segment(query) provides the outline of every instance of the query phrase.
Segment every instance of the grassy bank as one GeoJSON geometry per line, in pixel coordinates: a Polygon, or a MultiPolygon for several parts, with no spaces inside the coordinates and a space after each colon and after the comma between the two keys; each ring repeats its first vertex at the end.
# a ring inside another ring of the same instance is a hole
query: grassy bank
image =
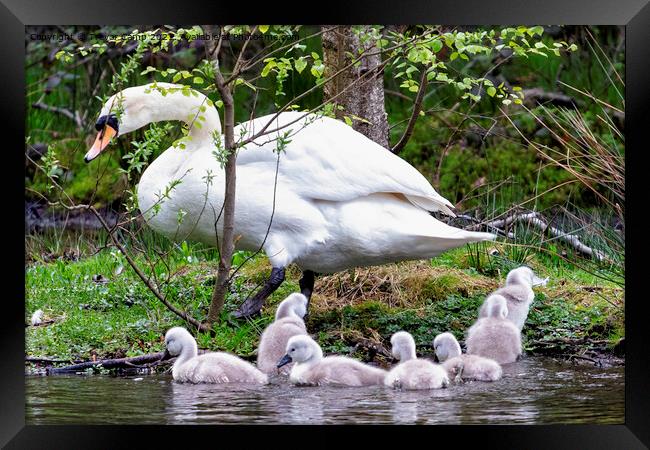
{"type": "MultiPolygon", "coordinates": [[[[400,329],[413,333],[420,353],[431,353],[431,343],[435,335],[450,330],[462,341],[465,329],[471,325],[485,296],[504,282],[508,269],[517,263],[497,257],[489,263],[476,257],[477,246],[456,249],[430,261],[411,262],[355,270],[318,278],[307,324],[309,332],[316,336],[326,352],[348,353],[366,360],[387,361],[390,335],[400,329]]],[[[26,323],[34,310],[44,309],[46,320],[55,320],[49,325],[26,328],[26,352],[28,356],[70,360],[85,360],[139,355],[163,350],[163,335],[169,327],[186,324],[162,305],[146,288],[116,250],[106,249],[88,257],[83,249],[61,249],[61,255],[48,254],[46,259],[31,261],[26,269],[26,323]]],[[[524,332],[524,346],[528,354],[548,354],[579,355],[589,349],[613,351],[624,335],[624,289],[576,266],[556,264],[539,254],[530,254],[525,261],[550,282],[546,287],[536,288],[536,296],[524,332]]],[[[270,267],[263,255],[254,258],[242,267],[236,277],[219,325],[215,326],[215,335],[201,334],[197,336],[199,347],[232,352],[253,359],[261,332],[272,319],[277,304],[290,293],[298,290],[299,269],[291,266],[287,273],[287,280],[270,299],[260,318],[245,322],[229,321],[228,316],[269,273],[270,267]]],[[[157,276],[164,280],[168,271],[173,274],[162,290],[175,304],[200,319],[206,316],[215,279],[211,252],[198,246],[183,245],[172,247],[167,266],[155,268],[157,276]]],[[[494,242],[477,249],[484,254],[503,250],[494,242]]]]}

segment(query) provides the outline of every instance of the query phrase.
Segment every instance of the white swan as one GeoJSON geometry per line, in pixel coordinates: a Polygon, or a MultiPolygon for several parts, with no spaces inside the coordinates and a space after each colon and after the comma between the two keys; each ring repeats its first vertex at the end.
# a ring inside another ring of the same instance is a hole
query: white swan
{"type": "MultiPolygon", "coordinates": [[[[523,266],[512,270],[508,273],[505,286],[494,291],[491,295],[501,295],[506,299],[508,312],[507,319],[513,322],[521,331],[526,321],[530,306],[534,298],[534,293],[532,287],[538,285],[546,285],[548,278],[544,279],[537,277],[529,267],[523,266]]],[[[486,300],[479,310],[479,317],[487,317],[486,300]]]]}
{"type": "Polygon", "coordinates": [[[384,383],[387,386],[409,390],[430,389],[436,389],[446,387],[449,383],[448,375],[445,369],[439,365],[423,359],[416,358],[416,346],[413,337],[407,332],[401,331],[394,334],[391,338],[392,353],[400,362],[397,366],[389,371],[385,378],[384,383]]]}
{"type": "Polygon", "coordinates": [[[322,385],[359,386],[382,385],[386,374],[385,370],[373,367],[351,358],[340,356],[329,356],[324,358],[322,350],[316,341],[306,335],[298,335],[290,338],[286,347],[286,355],[277,363],[279,368],[288,363],[294,362],[289,378],[292,383],[299,385],[322,385]]]}
{"type": "Polygon", "coordinates": [[[199,355],[196,342],[192,335],[183,327],[174,327],[167,331],[165,338],[166,352],[162,359],[172,356],[177,356],[172,369],[173,380],[180,382],[199,383],[227,383],[231,382],[242,383],[253,383],[264,384],[268,383],[267,375],[260,371],[251,364],[231,354],[220,352],[212,352],[199,355]]]}
{"type": "Polygon", "coordinates": [[[502,377],[502,369],[498,362],[491,359],[476,355],[462,354],[460,346],[454,335],[448,332],[444,332],[436,336],[433,342],[435,353],[440,363],[452,377],[459,375],[463,379],[467,380],[490,381],[496,381],[502,377]]]}
{"type": "MultiPolygon", "coordinates": [[[[287,341],[293,336],[298,335],[306,335],[307,333],[303,318],[306,313],[307,303],[307,299],[303,294],[297,293],[293,293],[281,302],[276,311],[275,317],[275,321],[268,326],[262,334],[258,349],[257,368],[265,373],[270,374],[277,372],[277,363],[285,353],[287,341]]],[[[279,369],[282,374],[289,374],[293,365],[290,363],[279,369]]]]}
{"type": "MultiPolygon", "coordinates": [[[[331,273],[359,266],[369,266],[414,259],[427,259],[466,243],[495,238],[493,234],[465,231],[447,225],[430,216],[431,210],[453,215],[451,203],[437,193],[426,179],[408,163],[338,120],[295,112],[286,112],[279,115],[268,129],[277,131],[258,138],[238,151],[235,226],[237,249],[254,250],[262,247],[273,267],[270,279],[260,291],[244,303],[236,315],[248,316],[260,311],[265,299],[284,281],[286,265],[296,263],[302,270],[301,291],[310,299],[315,273],[331,273]],[[289,132],[290,142],[278,152],[278,138],[289,132]],[[274,191],[276,168],[278,166],[277,187],[274,191]]],[[[126,89],[111,97],[102,108],[96,124],[99,134],[84,160],[89,161],[98,156],[114,136],[121,136],[153,122],[174,120],[186,122],[190,128],[186,148],[170,147],[151,163],[142,175],[137,191],[139,206],[150,227],[171,238],[183,237],[216,246],[215,217],[220,217],[216,228],[221,232],[222,222],[220,214],[224,198],[224,172],[213,154],[215,147],[213,136],[220,140],[221,127],[216,109],[207,105],[205,96],[191,89],[191,95],[183,95],[180,84],[155,83],[126,89]],[[174,180],[182,180],[161,203],[161,197],[174,180]],[[206,205],[204,201],[208,178],[212,179],[206,205]],[[187,213],[179,226],[180,211],[187,213]],[[121,109],[119,117],[113,112],[121,109]]],[[[270,114],[235,127],[235,137],[251,137],[262,129],[274,116],[270,114]]]]}
{"type": "Polygon", "coordinates": [[[466,341],[467,353],[492,359],[501,364],[513,363],[522,352],[520,330],[516,325],[506,318],[508,313],[506,299],[502,296],[492,294],[486,301],[487,317],[478,319],[476,323],[469,328],[466,341]]]}

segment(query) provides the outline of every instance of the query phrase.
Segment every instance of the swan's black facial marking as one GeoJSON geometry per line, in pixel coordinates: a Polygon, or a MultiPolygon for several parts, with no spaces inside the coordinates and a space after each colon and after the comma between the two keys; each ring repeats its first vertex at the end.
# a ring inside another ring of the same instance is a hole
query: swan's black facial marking
{"type": "Polygon", "coordinates": [[[112,114],[100,116],[95,125],[96,130],[99,131],[103,130],[106,125],[110,126],[112,128],[117,132],[119,131],[119,126],[117,117],[114,113],[110,113],[112,114]]]}

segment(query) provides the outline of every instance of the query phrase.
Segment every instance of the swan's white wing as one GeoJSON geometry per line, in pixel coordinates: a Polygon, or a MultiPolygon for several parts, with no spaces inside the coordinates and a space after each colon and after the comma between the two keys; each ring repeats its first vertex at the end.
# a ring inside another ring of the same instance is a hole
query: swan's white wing
{"type": "MultiPolygon", "coordinates": [[[[259,138],[239,151],[237,165],[262,165],[274,171],[276,162],[277,136],[291,130],[289,142],[281,156],[279,174],[283,182],[290,183],[295,191],[305,198],[330,201],[345,201],[377,193],[391,193],[402,194],[412,203],[428,211],[439,211],[451,215],[453,206],[448,200],[438,194],[424,177],[413,167],[405,161],[340,121],[326,117],[317,117],[312,115],[291,124],[279,131],[259,138]]],[[[260,131],[273,116],[268,115],[237,126],[235,136],[250,135],[260,131]]],[[[280,115],[267,130],[271,130],[302,117],[305,113],[287,112],[280,115]]]]}

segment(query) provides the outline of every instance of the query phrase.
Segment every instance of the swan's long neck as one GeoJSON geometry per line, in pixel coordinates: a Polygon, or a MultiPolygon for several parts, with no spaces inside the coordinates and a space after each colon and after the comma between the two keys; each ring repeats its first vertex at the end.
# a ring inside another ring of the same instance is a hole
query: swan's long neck
{"type": "MultiPolygon", "coordinates": [[[[208,168],[196,165],[191,155],[216,148],[214,138],[222,139],[219,115],[216,109],[203,94],[193,90],[185,96],[176,84],[157,83],[157,88],[149,84],[146,88],[140,87],[132,93],[124,91],[126,100],[130,102],[130,107],[124,117],[124,130],[119,131],[125,133],[154,122],[169,121],[183,121],[190,131],[178,144],[167,149],[152,162],[142,175],[138,187],[138,200],[141,211],[154,215],[151,208],[162,199],[162,194],[172,182],[181,180],[191,172],[198,178],[205,176],[208,168]],[[158,89],[165,89],[165,95],[158,89]]],[[[163,229],[168,221],[161,217],[157,230],[164,234],[176,235],[178,226],[171,226],[169,230],[163,229]]]]}
{"type": "MultiPolygon", "coordinates": [[[[185,123],[189,130],[187,138],[183,140],[186,149],[191,150],[214,144],[214,134],[220,135],[221,129],[219,115],[214,106],[210,105],[207,97],[196,91],[190,91],[190,95],[185,95],[180,91],[170,91],[164,96],[153,88],[149,93],[145,93],[142,98],[147,104],[146,111],[141,112],[148,123],[164,121],[180,121],[185,123]]],[[[162,86],[166,89],[170,88],[162,86]]]]}

